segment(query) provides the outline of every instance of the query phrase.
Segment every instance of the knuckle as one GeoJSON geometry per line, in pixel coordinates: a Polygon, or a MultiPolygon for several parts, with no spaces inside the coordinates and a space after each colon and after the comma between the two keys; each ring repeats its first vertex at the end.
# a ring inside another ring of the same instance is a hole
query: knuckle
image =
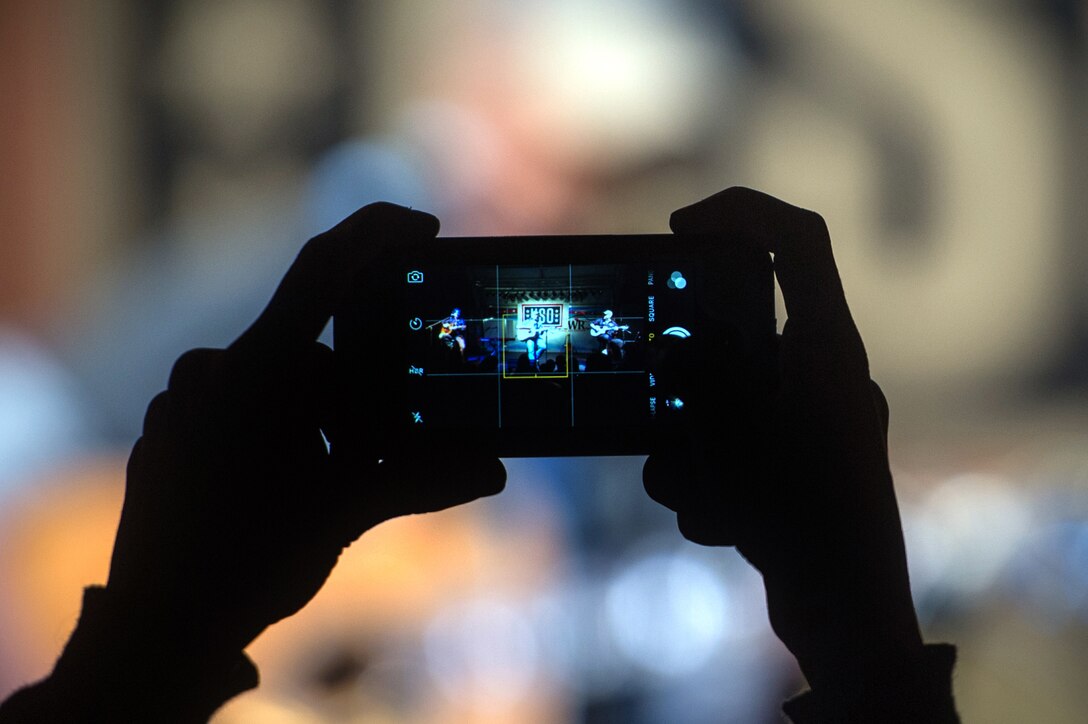
{"type": "Polygon", "coordinates": [[[171,405],[170,392],[164,391],[156,395],[149,404],[144,416],[143,429],[144,436],[153,435],[166,427],[171,405]]]}
{"type": "Polygon", "coordinates": [[[818,212],[806,209],[799,209],[798,220],[798,225],[810,235],[830,238],[826,221],[822,215],[818,212]]]}
{"type": "Polygon", "coordinates": [[[367,204],[351,215],[345,220],[352,228],[367,227],[379,227],[398,222],[410,215],[411,211],[405,207],[385,201],[378,201],[367,204]]]}
{"type": "Polygon", "coordinates": [[[875,380],[871,379],[869,381],[872,395],[877,402],[878,406],[886,408],[888,405],[887,398],[879,384],[875,380]]]}
{"type": "Polygon", "coordinates": [[[886,396],[879,384],[874,380],[870,379],[870,387],[872,396],[878,412],[882,420],[886,423],[890,417],[890,407],[886,396]]]}
{"type": "Polygon", "coordinates": [[[376,201],[365,206],[360,210],[364,213],[372,215],[400,215],[408,211],[405,207],[386,201],[376,201]]]}
{"type": "Polygon", "coordinates": [[[402,218],[410,210],[383,200],[365,205],[328,230],[314,236],[305,243],[298,254],[298,261],[308,268],[317,265],[323,266],[336,263],[337,251],[346,243],[354,241],[368,230],[384,228],[402,218]]]}
{"type": "Polygon", "coordinates": [[[168,385],[169,390],[185,390],[205,386],[214,373],[223,353],[220,349],[196,348],[183,353],[175,363],[171,372],[168,385]]]}
{"type": "Polygon", "coordinates": [[[667,466],[657,455],[650,455],[644,464],[642,477],[644,490],[651,499],[657,503],[671,509],[675,509],[675,501],[671,500],[669,493],[672,488],[670,483],[674,482],[669,479],[667,466]]]}
{"type": "Polygon", "coordinates": [[[712,536],[708,534],[707,526],[700,516],[682,512],[677,514],[677,522],[678,530],[685,539],[698,544],[707,545],[712,536]]]}
{"type": "Polygon", "coordinates": [[[678,530],[685,539],[702,546],[731,546],[736,545],[738,537],[736,527],[722,520],[718,516],[690,512],[678,514],[677,519],[678,530]]]}
{"type": "Polygon", "coordinates": [[[333,229],[316,235],[308,240],[301,248],[297,256],[296,263],[300,262],[308,266],[325,259],[330,255],[330,249],[334,244],[336,237],[333,229]]]}

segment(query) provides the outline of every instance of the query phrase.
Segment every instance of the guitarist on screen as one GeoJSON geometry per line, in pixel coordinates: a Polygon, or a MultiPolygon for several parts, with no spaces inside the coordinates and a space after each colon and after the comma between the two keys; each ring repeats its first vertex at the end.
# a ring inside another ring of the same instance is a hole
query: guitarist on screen
{"type": "Polygon", "coordinates": [[[620,335],[629,328],[628,325],[619,325],[613,318],[612,310],[605,309],[601,317],[595,320],[590,325],[590,335],[597,339],[600,346],[601,353],[607,355],[611,353],[618,357],[621,356],[624,342],[620,335]]]}
{"type": "Polygon", "coordinates": [[[539,359],[546,350],[547,339],[546,338],[547,332],[540,319],[540,311],[538,307],[529,308],[528,319],[523,321],[518,329],[518,340],[525,342],[529,365],[535,369],[539,359]]]}
{"type": "Polygon", "coordinates": [[[448,317],[439,322],[440,327],[438,334],[438,338],[448,349],[452,349],[456,348],[462,357],[464,353],[465,345],[464,331],[467,326],[461,315],[461,310],[458,308],[454,308],[448,317]]]}

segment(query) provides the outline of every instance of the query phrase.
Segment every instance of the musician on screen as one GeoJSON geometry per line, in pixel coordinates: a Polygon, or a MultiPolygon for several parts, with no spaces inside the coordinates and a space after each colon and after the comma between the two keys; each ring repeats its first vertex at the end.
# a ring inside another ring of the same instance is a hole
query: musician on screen
{"type": "Polygon", "coordinates": [[[523,320],[519,326],[518,339],[526,343],[526,351],[530,366],[535,369],[541,356],[546,352],[547,344],[547,332],[540,318],[540,308],[531,306],[528,311],[528,319],[523,320]]]}
{"type": "Polygon", "coordinates": [[[463,359],[466,344],[464,336],[464,331],[467,326],[461,315],[460,308],[454,308],[448,317],[439,322],[438,340],[444,344],[446,348],[452,351],[456,350],[457,354],[463,359]]]}
{"type": "Polygon", "coordinates": [[[601,353],[607,355],[611,353],[617,357],[622,355],[622,349],[624,342],[622,338],[622,332],[628,329],[628,325],[619,325],[613,318],[613,310],[605,309],[600,317],[590,323],[590,335],[597,339],[601,353]]]}

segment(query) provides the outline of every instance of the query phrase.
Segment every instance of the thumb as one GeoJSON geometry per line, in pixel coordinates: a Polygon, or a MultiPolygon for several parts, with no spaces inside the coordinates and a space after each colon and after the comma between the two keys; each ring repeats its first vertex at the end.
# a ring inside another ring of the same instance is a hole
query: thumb
{"type": "Polygon", "coordinates": [[[344,488],[344,504],[339,508],[346,517],[344,527],[348,540],[353,540],[367,530],[387,520],[406,515],[436,512],[498,494],[504,490],[506,481],[506,470],[499,458],[471,457],[460,459],[459,464],[437,472],[433,460],[417,459],[390,459],[373,466],[367,480],[342,481],[344,488]]]}

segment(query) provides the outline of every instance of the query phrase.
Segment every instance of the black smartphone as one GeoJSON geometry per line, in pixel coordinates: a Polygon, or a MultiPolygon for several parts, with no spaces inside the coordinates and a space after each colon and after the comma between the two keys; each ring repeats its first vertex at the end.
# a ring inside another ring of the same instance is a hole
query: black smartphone
{"type": "Polygon", "coordinates": [[[773,271],[769,254],[708,236],[652,235],[443,238],[389,248],[357,284],[358,293],[334,318],[334,344],[340,372],[345,430],[378,455],[433,455],[436,465],[453,464],[465,450],[496,456],[547,456],[645,454],[677,442],[695,426],[721,425],[723,430],[744,428],[768,388],[775,340],[773,271]]]}

